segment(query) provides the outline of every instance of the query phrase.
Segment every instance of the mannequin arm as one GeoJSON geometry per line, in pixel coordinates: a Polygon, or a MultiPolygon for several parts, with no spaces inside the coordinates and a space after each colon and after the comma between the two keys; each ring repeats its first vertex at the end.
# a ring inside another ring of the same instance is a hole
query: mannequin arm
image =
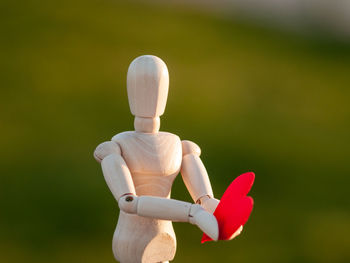
{"type": "Polygon", "coordinates": [[[197,204],[192,204],[176,200],[158,197],[148,196],[136,196],[135,187],[128,167],[121,155],[121,151],[119,145],[114,142],[106,142],[99,145],[94,152],[94,156],[97,161],[101,163],[102,168],[105,179],[113,195],[118,202],[118,205],[121,211],[131,214],[136,214],[140,216],[158,219],[182,222],[188,222],[196,225],[204,232],[214,240],[218,240],[218,227],[216,219],[213,215],[204,210],[202,207],[197,204]]]}
{"type": "Polygon", "coordinates": [[[219,202],[220,201],[214,198],[212,189],[210,181],[206,170],[200,158],[201,151],[199,147],[194,143],[186,140],[182,142],[182,149],[183,157],[182,161],[181,172],[183,180],[195,203],[201,204],[208,212],[213,213],[215,209],[219,202]]]}
{"type": "Polygon", "coordinates": [[[136,195],[134,184],[129,170],[124,160],[121,155],[121,151],[119,145],[116,143],[111,141],[109,142],[105,142],[99,145],[94,152],[94,156],[97,161],[101,163],[103,174],[107,184],[116,200],[119,201],[120,197],[129,194],[136,195]]]}
{"type": "MultiPolygon", "coordinates": [[[[181,174],[187,188],[190,193],[192,198],[196,203],[201,205],[204,209],[210,213],[214,213],[214,212],[220,201],[214,197],[209,178],[207,171],[204,166],[200,158],[201,151],[199,147],[195,143],[188,141],[182,141],[182,159],[181,174]]],[[[235,238],[237,236],[242,232],[243,226],[240,226],[238,230],[231,236],[230,240],[235,238]]]]}
{"type": "MultiPolygon", "coordinates": [[[[212,189],[208,174],[200,158],[201,151],[198,145],[192,142],[184,140],[186,141],[182,141],[182,149],[183,155],[181,171],[182,177],[185,184],[187,188],[190,193],[192,198],[196,203],[201,205],[204,209],[210,213],[214,213],[214,212],[220,201],[218,199],[214,198],[212,189]]],[[[230,240],[234,238],[240,234],[243,228],[243,225],[231,236],[230,240]]]]}

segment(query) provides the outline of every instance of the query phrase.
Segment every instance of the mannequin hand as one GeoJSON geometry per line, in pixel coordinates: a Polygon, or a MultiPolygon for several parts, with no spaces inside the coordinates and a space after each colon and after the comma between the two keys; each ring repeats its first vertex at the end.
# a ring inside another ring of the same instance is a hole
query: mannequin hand
{"type": "MultiPolygon", "coordinates": [[[[203,208],[210,213],[214,213],[214,212],[220,201],[218,199],[209,197],[210,196],[205,196],[201,198],[196,202],[200,203],[203,208]]],[[[243,229],[243,225],[241,225],[237,230],[228,240],[231,240],[240,235],[243,229]]]]}

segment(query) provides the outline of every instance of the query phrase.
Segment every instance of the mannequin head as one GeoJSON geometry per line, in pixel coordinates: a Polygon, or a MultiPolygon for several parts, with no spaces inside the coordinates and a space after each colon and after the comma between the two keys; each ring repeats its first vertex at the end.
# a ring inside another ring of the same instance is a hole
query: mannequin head
{"type": "Polygon", "coordinates": [[[144,55],[133,60],[129,67],[127,77],[127,89],[130,108],[131,112],[135,117],[135,130],[142,132],[158,132],[160,123],[159,117],[164,113],[167,99],[169,82],[169,77],[167,68],[164,62],[158,57],[150,55],[144,55]]]}

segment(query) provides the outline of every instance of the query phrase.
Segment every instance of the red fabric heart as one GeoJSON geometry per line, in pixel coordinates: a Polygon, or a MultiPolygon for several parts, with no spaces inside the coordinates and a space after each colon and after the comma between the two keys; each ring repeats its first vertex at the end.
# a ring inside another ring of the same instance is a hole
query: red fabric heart
{"type": "MultiPolygon", "coordinates": [[[[255,176],[253,172],[248,172],[237,177],[229,186],[226,190],[221,199],[214,213],[219,225],[219,240],[227,240],[237,231],[240,226],[245,224],[249,217],[253,207],[253,199],[247,195],[251,188],[254,182],[255,176]]],[[[213,240],[204,233],[201,243],[213,240]]]]}

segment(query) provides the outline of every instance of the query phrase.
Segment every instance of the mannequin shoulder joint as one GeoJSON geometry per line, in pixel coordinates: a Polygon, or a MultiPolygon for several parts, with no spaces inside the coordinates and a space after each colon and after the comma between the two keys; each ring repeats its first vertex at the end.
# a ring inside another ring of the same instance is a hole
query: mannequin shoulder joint
{"type": "Polygon", "coordinates": [[[121,150],[119,145],[116,142],[112,141],[106,141],[108,142],[104,142],[98,145],[94,152],[94,157],[96,160],[96,161],[100,162],[107,156],[112,154],[116,154],[120,155],[121,154],[121,150]]]}
{"type": "Polygon", "coordinates": [[[188,154],[193,154],[199,156],[200,156],[201,152],[201,150],[199,146],[193,142],[187,140],[183,140],[182,143],[182,155],[184,156],[188,154]]]}

